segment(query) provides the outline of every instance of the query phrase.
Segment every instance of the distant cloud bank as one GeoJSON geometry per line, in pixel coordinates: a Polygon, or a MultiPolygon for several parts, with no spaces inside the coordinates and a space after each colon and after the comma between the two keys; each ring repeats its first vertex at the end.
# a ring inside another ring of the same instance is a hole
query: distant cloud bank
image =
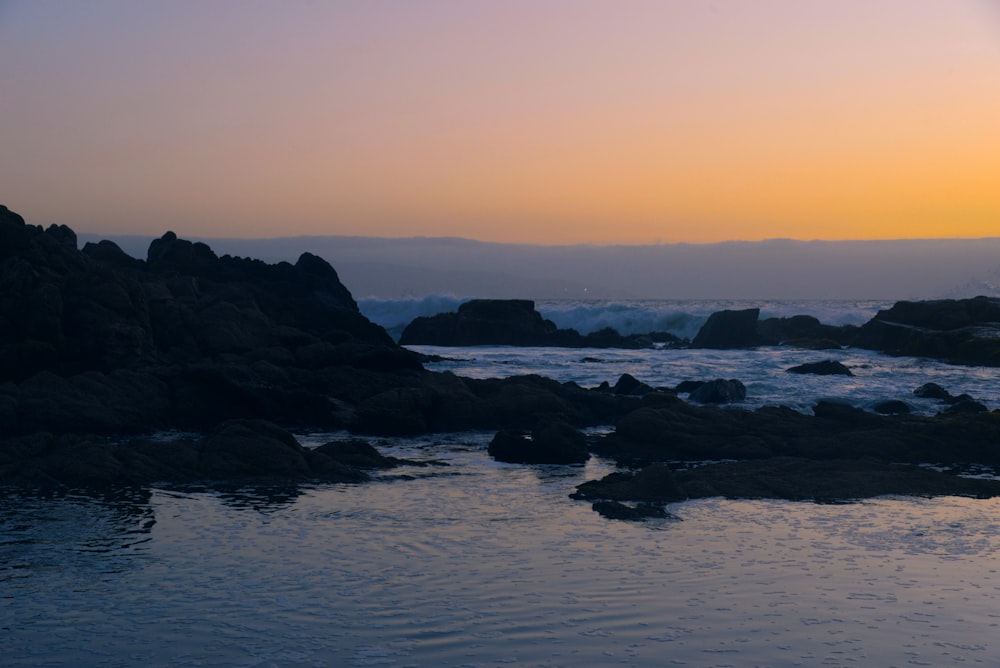
{"type": "MultiPolygon", "coordinates": [[[[791,240],[635,246],[551,246],[489,243],[455,238],[408,238],[396,239],[330,236],[265,239],[202,239],[218,253],[252,257],[272,262],[295,259],[306,250],[330,260],[355,297],[396,298],[450,295],[465,297],[560,299],[918,299],[1000,294],[1000,238],[869,241],[797,241],[791,240]]],[[[110,237],[132,255],[144,258],[150,237],[110,237]]],[[[80,234],[81,243],[103,237],[80,234]]]]}

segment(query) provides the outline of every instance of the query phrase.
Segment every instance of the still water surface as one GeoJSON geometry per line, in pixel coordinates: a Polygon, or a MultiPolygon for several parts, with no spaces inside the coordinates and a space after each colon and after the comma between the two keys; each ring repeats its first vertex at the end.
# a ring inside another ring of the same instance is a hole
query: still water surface
{"type": "MultiPolygon", "coordinates": [[[[388,455],[445,461],[451,466],[405,467],[365,485],[336,485],[208,491],[196,488],[135,490],[102,497],[80,494],[37,496],[14,491],[0,496],[0,664],[10,666],[754,666],[1000,666],[1000,500],[888,498],[848,505],[708,499],[669,506],[683,520],[628,523],[607,520],[567,495],[576,484],[612,470],[599,460],[582,467],[526,467],[494,463],[485,453],[488,434],[463,434],[382,443],[388,455]]],[[[321,443],[327,435],[312,435],[303,441],[321,443]]]]}

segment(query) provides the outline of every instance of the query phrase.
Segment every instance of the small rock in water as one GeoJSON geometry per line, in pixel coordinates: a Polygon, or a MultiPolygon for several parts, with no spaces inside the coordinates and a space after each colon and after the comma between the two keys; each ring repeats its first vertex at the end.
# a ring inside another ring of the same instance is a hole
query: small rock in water
{"type": "Polygon", "coordinates": [[[914,395],[921,398],[927,398],[944,400],[948,400],[952,398],[952,395],[945,389],[936,383],[928,382],[913,391],[914,395]]]}
{"type": "Polygon", "coordinates": [[[592,508],[604,517],[610,519],[626,520],[633,521],[653,518],[658,519],[667,518],[681,520],[677,516],[670,513],[660,506],[649,504],[638,504],[633,507],[617,501],[602,500],[593,503],[592,508]]]}
{"type": "Polygon", "coordinates": [[[819,362],[802,364],[785,370],[790,373],[803,374],[830,375],[837,375],[854,376],[849,368],[840,362],[832,360],[826,360],[819,362]]]}

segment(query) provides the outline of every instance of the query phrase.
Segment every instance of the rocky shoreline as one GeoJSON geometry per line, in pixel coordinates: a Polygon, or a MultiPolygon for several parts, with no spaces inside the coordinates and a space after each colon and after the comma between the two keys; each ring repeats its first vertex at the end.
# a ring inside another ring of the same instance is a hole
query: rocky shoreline
{"type": "MultiPolygon", "coordinates": [[[[623,471],[580,486],[576,495],[612,517],[632,518],[663,513],[663,503],[708,495],[834,500],[885,494],[941,494],[1000,495],[1000,482],[957,476],[964,464],[1000,465],[1000,413],[974,407],[930,417],[869,413],[836,404],[819,404],[811,416],[775,406],[752,411],[704,405],[739,395],[740,381],[717,379],[700,387],[650,388],[630,377],[592,389],[535,376],[479,380],[425,370],[420,356],[399,345],[365,318],[329,263],[306,252],[294,265],[217,255],[207,246],[167,234],[151,243],[146,260],[136,260],[108,241],[77,248],[76,234],[66,226],[43,229],[0,206],[0,485],[64,486],[248,480],[363,482],[369,469],[397,465],[360,440],[307,449],[296,442],[291,430],[345,430],[363,437],[473,430],[498,431],[490,452],[503,461],[577,463],[594,454],[615,459],[623,471]],[[196,434],[174,441],[152,440],[149,433],[174,429],[196,434]],[[580,427],[615,424],[612,434],[586,439],[580,427]],[[928,462],[949,465],[938,471],[916,466],[928,462]],[[677,394],[698,391],[688,402],[677,394]]],[[[656,334],[625,338],[612,331],[585,336],[547,324],[528,301],[482,301],[415,327],[440,345],[467,345],[483,336],[530,345],[642,347],[655,344],[724,348],[783,344],[818,349],[850,345],[902,355],[922,355],[962,364],[1000,366],[1000,300],[977,299],[898,303],[861,327],[831,327],[807,316],[760,320],[757,309],[714,313],[693,341],[681,342],[656,334]]]]}

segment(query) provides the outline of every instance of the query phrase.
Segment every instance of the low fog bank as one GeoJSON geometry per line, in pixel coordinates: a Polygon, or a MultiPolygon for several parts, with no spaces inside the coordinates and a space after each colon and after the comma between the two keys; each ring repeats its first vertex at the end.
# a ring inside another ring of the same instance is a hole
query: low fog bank
{"type": "MultiPolygon", "coordinates": [[[[292,237],[261,240],[202,238],[217,253],[252,257],[271,262],[295,260],[305,250],[328,259],[356,298],[393,299],[445,294],[480,297],[550,299],[568,298],[645,299],[880,299],[889,300],[1000,295],[1000,238],[976,239],[865,241],[809,241],[777,240],[707,244],[673,244],[642,246],[545,246],[489,243],[455,238],[292,237]]],[[[106,237],[80,233],[80,243],[110,238],[135,257],[145,257],[150,237],[106,237]]]]}

